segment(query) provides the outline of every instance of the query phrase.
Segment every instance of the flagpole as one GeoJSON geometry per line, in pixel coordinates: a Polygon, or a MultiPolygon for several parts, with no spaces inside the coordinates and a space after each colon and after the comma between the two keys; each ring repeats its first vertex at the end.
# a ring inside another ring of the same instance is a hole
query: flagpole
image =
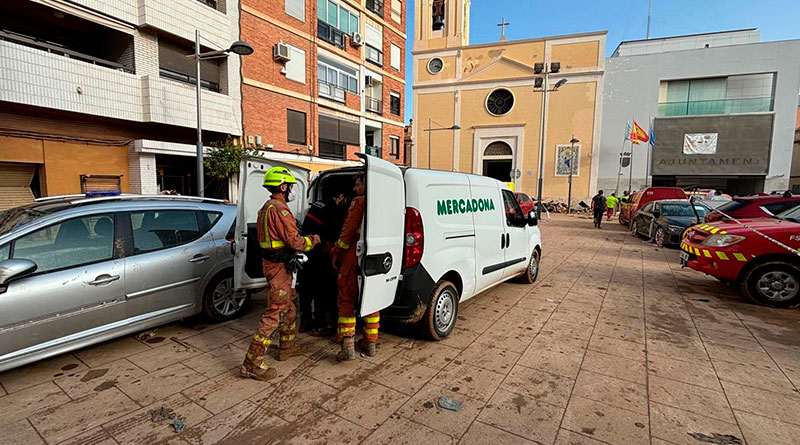
{"type": "MultiPolygon", "coordinates": [[[[632,180],[634,153],[633,145],[635,145],[633,139],[634,138],[630,138],[631,145],[630,146],[630,154],[629,177],[629,184],[628,189],[630,195],[633,191],[632,188],[632,180]]],[[[631,134],[635,133],[636,122],[634,117],[634,119],[632,119],[631,134]]]]}
{"type": "Polygon", "coordinates": [[[646,187],[650,185],[650,170],[651,172],[650,164],[652,144],[652,140],[651,140],[653,132],[653,123],[651,118],[648,137],[646,168],[646,178],[645,185],[646,187]]]}
{"type": "Polygon", "coordinates": [[[627,134],[623,139],[622,152],[621,150],[619,161],[618,172],[616,184],[615,193],[618,197],[619,195],[619,187],[622,165],[622,160],[624,155],[625,149],[625,144],[627,140],[627,134]]]}

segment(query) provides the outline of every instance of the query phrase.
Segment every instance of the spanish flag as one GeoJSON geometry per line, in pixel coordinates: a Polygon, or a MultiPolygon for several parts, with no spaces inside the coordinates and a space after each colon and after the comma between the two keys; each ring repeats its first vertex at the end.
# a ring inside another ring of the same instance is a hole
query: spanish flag
{"type": "Polygon", "coordinates": [[[634,120],[632,130],[631,128],[629,139],[634,144],[641,144],[649,142],[649,137],[647,132],[634,120]]]}

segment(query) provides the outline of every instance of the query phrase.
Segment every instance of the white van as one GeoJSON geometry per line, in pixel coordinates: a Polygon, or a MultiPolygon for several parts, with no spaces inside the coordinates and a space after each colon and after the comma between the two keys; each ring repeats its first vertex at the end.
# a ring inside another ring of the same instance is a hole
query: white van
{"type": "Polygon", "coordinates": [[[459,302],[514,277],[530,284],[536,279],[541,255],[540,235],[535,217],[523,215],[518,203],[507,185],[491,178],[467,174],[399,167],[381,159],[359,154],[365,165],[322,171],[309,183],[307,170],[277,161],[259,158],[250,158],[242,162],[235,246],[235,283],[238,288],[252,289],[265,286],[256,232],[257,212],[268,198],[268,191],[262,187],[263,174],[271,167],[281,165],[291,170],[298,181],[297,199],[289,204],[296,218],[302,220],[311,202],[352,190],[356,174],[365,173],[366,205],[362,236],[356,247],[360,259],[358,316],[380,311],[383,320],[417,323],[431,339],[441,339],[449,335],[456,323],[459,302]]]}

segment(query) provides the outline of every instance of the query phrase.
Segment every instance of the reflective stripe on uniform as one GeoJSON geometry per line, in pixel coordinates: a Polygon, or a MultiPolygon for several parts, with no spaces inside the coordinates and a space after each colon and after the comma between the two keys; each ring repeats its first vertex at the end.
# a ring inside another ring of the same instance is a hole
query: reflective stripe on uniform
{"type": "Polygon", "coordinates": [[[747,261],[746,257],[743,254],[739,253],[733,253],[734,256],[737,260],[742,261],[747,261]]]}
{"type": "Polygon", "coordinates": [[[377,323],[380,321],[380,317],[379,316],[376,316],[372,317],[365,317],[364,320],[367,323],[377,323]]]}
{"type": "Polygon", "coordinates": [[[378,334],[378,328],[372,329],[365,328],[364,331],[365,334],[378,334]]]}
{"type": "Polygon", "coordinates": [[[282,342],[289,341],[293,341],[295,337],[294,335],[284,335],[286,336],[281,336],[280,339],[282,342]]]}
{"type": "Polygon", "coordinates": [[[338,323],[341,324],[355,324],[356,322],[356,317],[339,317],[338,319],[338,323]]]}
{"type": "Polygon", "coordinates": [[[253,337],[254,341],[258,342],[265,346],[270,346],[268,345],[272,342],[271,341],[269,337],[261,337],[259,334],[255,333],[253,337]]]}
{"type": "Polygon", "coordinates": [[[346,250],[350,248],[350,245],[345,243],[341,240],[337,240],[336,245],[338,247],[346,250]]]}
{"type": "Polygon", "coordinates": [[[312,242],[310,237],[304,237],[306,244],[304,251],[310,251],[312,247],[312,242]]]}

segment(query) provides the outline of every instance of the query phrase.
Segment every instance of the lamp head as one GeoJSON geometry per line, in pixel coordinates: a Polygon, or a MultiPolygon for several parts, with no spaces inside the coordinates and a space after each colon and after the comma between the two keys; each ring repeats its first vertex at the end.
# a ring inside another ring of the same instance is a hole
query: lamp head
{"type": "Polygon", "coordinates": [[[568,82],[566,78],[562,78],[554,85],[553,89],[556,90],[557,90],[562,86],[568,82]]]}
{"type": "Polygon", "coordinates": [[[581,142],[578,139],[573,137],[570,141],[571,144],[575,144],[581,142]]]}
{"type": "Polygon", "coordinates": [[[253,53],[255,49],[251,45],[246,42],[240,40],[235,42],[231,46],[226,52],[232,52],[238,55],[243,56],[249,55],[253,53]]]}
{"type": "Polygon", "coordinates": [[[462,128],[458,125],[454,125],[449,128],[452,130],[459,130],[462,128]]]}

